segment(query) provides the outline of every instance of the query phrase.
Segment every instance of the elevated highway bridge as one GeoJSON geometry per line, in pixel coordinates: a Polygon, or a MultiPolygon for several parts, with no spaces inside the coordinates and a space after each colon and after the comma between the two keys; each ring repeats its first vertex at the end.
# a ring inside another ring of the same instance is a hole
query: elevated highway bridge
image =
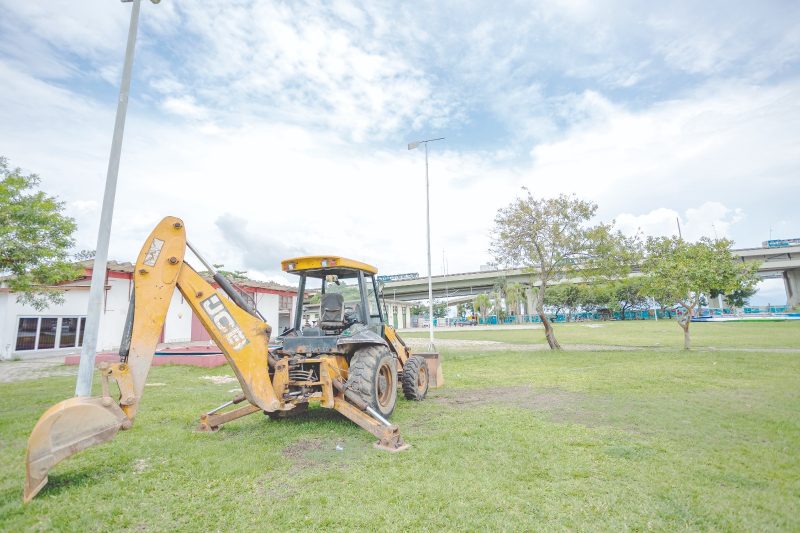
{"type": "MultiPolygon", "coordinates": [[[[519,268],[503,269],[433,276],[432,281],[434,298],[462,298],[491,292],[499,280],[504,279],[510,283],[516,282],[529,288],[538,285],[535,275],[525,269],[519,268]]],[[[800,305],[800,244],[778,248],[748,248],[732,250],[742,262],[761,261],[758,273],[761,278],[783,278],[789,307],[800,305]]],[[[428,298],[428,281],[426,276],[417,279],[387,282],[384,286],[385,297],[400,300],[420,300],[428,298]]],[[[528,290],[529,306],[532,291],[528,290]]]]}

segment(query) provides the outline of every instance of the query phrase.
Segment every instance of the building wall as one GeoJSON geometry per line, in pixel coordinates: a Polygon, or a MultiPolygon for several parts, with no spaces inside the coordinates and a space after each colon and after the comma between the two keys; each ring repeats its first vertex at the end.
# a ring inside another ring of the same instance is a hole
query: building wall
{"type": "MultiPolygon", "coordinates": [[[[85,317],[87,312],[89,287],[76,287],[65,291],[65,302],[58,306],[51,306],[44,311],[38,311],[29,306],[18,304],[13,293],[0,291],[0,359],[21,358],[31,358],[80,352],[80,347],[57,349],[15,351],[19,318],[28,317],[85,317]]],[[[98,338],[98,351],[118,350],[127,313],[130,296],[133,287],[132,280],[121,278],[109,278],[107,284],[110,288],[106,290],[104,308],[101,317],[98,338]]],[[[164,327],[164,342],[188,342],[192,340],[192,309],[177,289],[173,294],[164,327]]],[[[285,321],[286,314],[279,315],[279,294],[259,292],[255,294],[257,307],[276,333],[280,332],[279,326],[281,315],[285,321]]],[[[292,309],[296,304],[296,297],[292,297],[292,309]]]]}
{"type": "Polygon", "coordinates": [[[257,293],[256,296],[257,309],[262,315],[273,329],[273,335],[280,333],[279,326],[279,295],[266,293],[257,293]]]}
{"type": "MultiPolygon", "coordinates": [[[[16,295],[8,292],[0,292],[0,358],[6,359],[14,357],[30,358],[32,356],[43,356],[81,351],[79,347],[31,351],[27,350],[16,352],[17,330],[20,318],[31,317],[85,317],[88,305],[88,287],[77,287],[66,290],[64,304],[56,306],[51,305],[41,312],[30,306],[18,303],[16,295]]],[[[131,280],[110,278],[107,283],[110,288],[106,290],[98,337],[98,349],[107,350],[119,346],[128,306],[129,292],[132,288],[131,280]]]]}
{"type": "Polygon", "coordinates": [[[191,333],[192,311],[190,306],[185,300],[179,290],[175,289],[166,318],[164,330],[164,342],[187,342],[191,340],[191,333]]]}
{"type": "MultiPolygon", "coordinates": [[[[133,285],[132,280],[111,278],[107,284],[112,288],[106,291],[105,304],[101,317],[98,335],[98,350],[103,351],[118,348],[121,340],[133,285]]],[[[88,304],[88,289],[85,294],[82,314],[85,315],[88,304]]]]}

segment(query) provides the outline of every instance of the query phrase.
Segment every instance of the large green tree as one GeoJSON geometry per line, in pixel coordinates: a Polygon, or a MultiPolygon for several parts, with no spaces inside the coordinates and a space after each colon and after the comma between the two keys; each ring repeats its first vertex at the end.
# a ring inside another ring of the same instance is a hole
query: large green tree
{"type": "Polygon", "coordinates": [[[715,298],[721,294],[724,298],[726,303],[733,309],[740,309],[744,307],[749,303],[749,299],[757,292],[757,288],[754,286],[750,287],[744,287],[736,289],[727,293],[714,289],[710,294],[710,298],[715,298]]]}
{"type": "Polygon", "coordinates": [[[566,322],[572,321],[572,314],[582,303],[586,289],[582,284],[565,283],[552,286],[548,289],[545,299],[545,304],[556,308],[556,316],[558,316],[560,309],[566,309],[566,322]]]}
{"type": "Polygon", "coordinates": [[[535,306],[544,327],[546,338],[551,349],[560,349],[551,323],[544,310],[545,299],[548,287],[558,280],[568,277],[579,277],[585,280],[600,278],[622,278],[630,271],[631,262],[627,259],[633,255],[627,250],[627,240],[609,224],[590,225],[590,221],[595,215],[597,208],[596,204],[563,194],[552,199],[537,199],[525,188],[526,194],[498,211],[490,249],[495,258],[503,264],[526,267],[538,283],[535,306]]]}
{"type": "Polygon", "coordinates": [[[638,277],[621,280],[613,283],[611,290],[614,299],[620,311],[621,319],[625,320],[625,314],[627,311],[645,308],[647,304],[647,296],[644,292],[644,281],[638,277]]]}
{"type": "Polygon", "coordinates": [[[10,289],[17,294],[17,301],[28,304],[39,310],[45,309],[48,305],[63,303],[63,291],[58,289],[58,284],[64,281],[74,279],[81,273],[70,254],[70,250],[74,245],[73,233],[76,229],[76,222],[63,214],[64,203],[38,189],[40,178],[35,174],[24,174],[20,168],[10,168],[6,158],[0,156],[0,274],[7,277],[5,281],[10,289]]]}
{"type": "Polygon", "coordinates": [[[525,297],[525,288],[519,283],[513,282],[507,284],[505,292],[505,300],[509,313],[513,312],[516,318],[517,323],[522,323],[522,317],[520,310],[521,305],[525,297]]]}
{"type": "Polygon", "coordinates": [[[491,306],[491,300],[487,294],[480,294],[475,297],[474,303],[474,307],[477,312],[481,318],[486,319],[489,310],[491,306]]]}
{"type": "Polygon", "coordinates": [[[699,308],[704,297],[718,291],[727,294],[739,291],[749,291],[759,282],[756,274],[759,265],[755,262],[742,263],[735,258],[731,251],[732,241],[725,239],[714,240],[703,238],[697,242],[688,242],[676,237],[651,238],[646,242],[646,256],[642,264],[642,271],[645,275],[644,282],[644,292],[662,303],[680,304],[686,311],[679,317],[678,322],[684,332],[684,349],[689,350],[691,346],[690,331],[691,318],[699,308]]]}

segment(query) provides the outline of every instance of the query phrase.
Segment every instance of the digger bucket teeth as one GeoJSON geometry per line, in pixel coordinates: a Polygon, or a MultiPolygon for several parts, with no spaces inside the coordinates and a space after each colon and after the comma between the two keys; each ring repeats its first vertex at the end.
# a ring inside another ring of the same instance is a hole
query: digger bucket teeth
{"type": "Polygon", "coordinates": [[[117,404],[108,397],[76,397],[61,402],[48,409],[40,418],[29,437],[26,458],[26,479],[23,497],[24,501],[28,502],[35,497],[48,481],[48,472],[59,462],[89,447],[112,440],[119,430],[130,426],[131,422],[117,404]]]}

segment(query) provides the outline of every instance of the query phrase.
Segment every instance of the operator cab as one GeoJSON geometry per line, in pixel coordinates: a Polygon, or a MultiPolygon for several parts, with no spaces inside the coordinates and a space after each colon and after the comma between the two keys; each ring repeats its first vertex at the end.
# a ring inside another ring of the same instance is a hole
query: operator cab
{"type": "Polygon", "coordinates": [[[293,329],[296,333],[305,337],[339,335],[355,324],[361,324],[378,333],[385,320],[380,306],[378,285],[375,276],[378,270],[370,265],[345,258],[330,256],[306,256],[281,261],[283,272],[299,275],[299,297],[293,324],[293,329]],[[304,301],[303,295],[307,289],[320,287],[319,312],[316,325],[303,322],[303,318],[309,311],[304,301]]]}

